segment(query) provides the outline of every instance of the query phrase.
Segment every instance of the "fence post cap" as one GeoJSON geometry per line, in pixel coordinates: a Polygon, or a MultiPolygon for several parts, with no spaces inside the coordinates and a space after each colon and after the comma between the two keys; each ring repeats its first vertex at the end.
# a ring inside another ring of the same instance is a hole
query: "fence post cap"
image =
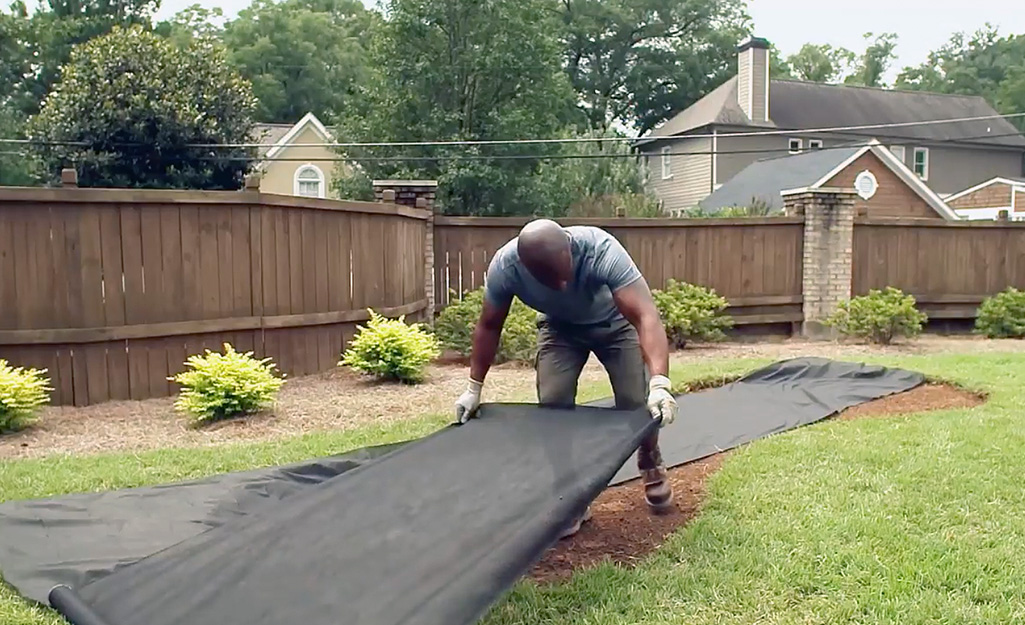
{"type": "Polygon", "coordinates": [[[72,168],[63,168],[61,171],[61,185],[67,187],[78,187],[78,182],[77,171],[72,168]]]}
{"type": "Polygon", "coordinates": [[[396,199],[396,194],[395,190],[391,189],[385,189],[382,193],[382,200],[385,202],[394,202],[396,199]]]}

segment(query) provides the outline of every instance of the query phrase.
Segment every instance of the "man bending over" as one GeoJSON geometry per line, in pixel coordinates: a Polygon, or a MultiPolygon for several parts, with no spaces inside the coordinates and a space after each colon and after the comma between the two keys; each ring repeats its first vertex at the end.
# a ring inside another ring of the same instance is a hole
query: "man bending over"
{"type": "MultiPolygon", "coordinates": [[[[456,419],[464,424],[479,408],[484,381],[497,351],[502,329],[514,296],[539,313],[536,382],[540,405],[571,408],[575,403],[579,376],[592,352],[609,374],[617,409],[635,409],[645,405],[663,427],[674,420],[677,408],[668,377],[668,341],[647,283],[626,250],[613,236],[599,228],[584,226],[563,227],[551,220],[541,219],[528,223],[515,238],[500,248],[490,263],[486,277],[483,309],[473,334],[469,387],[455,403],[456,419]]],[[[661,456],[657,430],[638,448],[637,461],[643,480],[645,500],[652,512],[659,513],[672,508],[672,491],[661,456]]],[[[574,535],[590,516],[590,509],[568,529],[564,536],[574,535]]]]}

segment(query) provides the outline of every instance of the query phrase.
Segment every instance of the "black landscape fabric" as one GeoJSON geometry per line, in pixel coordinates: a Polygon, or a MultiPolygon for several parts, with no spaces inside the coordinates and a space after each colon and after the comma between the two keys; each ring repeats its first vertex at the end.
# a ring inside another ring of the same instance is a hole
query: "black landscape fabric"
{"type": "Polygon", "coordinates": [[[590,406],[572,410],[543,410],[531,405],[490,404],[481,408],[480,418],[465,426],[454,427],[396,450],[385,461],[371,462],[289,498],[285,504],[214,528],[76,590],[80,612],[65,614],[76,625],[92,621],[112,625],[280,625],[299,622],[305,625],[464,624],[474,622],[557,538],[569,519],[583,511],[656,424],[644,409],[624,413],[590,406]]]}
{"type": "MultiPolygon", "coordinates": [[[[396,522],[393,529],[401,534],[407,526],[427,533],[428,524],[402,516],[406,512],[429,509],[454,513],[483,496],[510,502],[525,519],[533,519],[535,536],[559,525],[549,499],[568,496],[569,483],[541,482],[515,483],[511,480],[556,475],[552,457],[543,455],[555,445],[578,451],[582,438],[598,437],[598,442],[560,461],[575,465],[579,480],[594,479],[612,461],[608,482],[617,485],[638,475],[634,462],[617,462],[614,439],[634,423],[628,413],[614,413],[625,430],[609,430],[608,411],[544,411],[534,406],[485,406],[486,419],[460,428],[449,428],[419,441],[362,449],[332,457],[164,485],[0,504],[0,575],[25,597],[48,604],[50,588],[62,584],[75,590],[54,595],[74,598],[77,591],[89,602],[151,602],[165,596],[197,598],[201,595],[178,595],[179,575],[210,575],[181,572],[198,562],[188,549],[219,535],[214,546],[231,536],[267,528],[276,519],[298,519],[317,513],[305,508],[306,502],[321,502],[325,527],[278,538],[293,544],[285,552],[280,542],[269,551],[292,562],[298,571],[317,571],[319,561],[337,563],[347,545],[366,543],[348,512],[361,509],[396,522]],[[164,576],[145,588],[115,590],[145,569],[164,576]],[[445,442],[458,449],[453,456],[438,455],[445,442]],[[509,497],[542,496],[527,503],[509,497]],[[499,424],[507,424],[514,435],[499,432],[499,424]],[[445,483],[442,472],[463,481],[445,483]],[[412,479],[420,490],[403,489],[412,479]],[[476,433],[473,446],[462,439],[476,433]],[[332,496],[310,495],[331,490],[332,496]]],[[[676,423],[661,431],[662,449],[668,465],[677,466],[756,439],[820,420],[848,407],[919,386],[925,377],[911,371],[815,358],[797,358],[764,367],[728,385],[678,397],[680,409],[676,423]]],[[[449,601],[458,600],[449,591],[468,585],[481,597],[500,590],[489,577],[466,578],[451,574],[474,557],[460,548],[452,549],[453,561],[431,570],[423,582],[449,601]]],[[[290,609],[282,622],[364,622],[345,610],[360,603],[343,592],[348,579],[365,577],[353,569],[333,572],[326,584],[340,606],[322,618],[304,621],[290,609]]],[[[532,555],[526,543],[520,560],[503,563],[504,581],[524,573],[545,548],[540,541],[532,555]]],[[[242,584],[257,611],[271,613],[282,600],[275,594],[262,596],[250,583],[242,584]]],[[[417,593],[392,575],[375,582],[388,590],[386,604],[417,593]]],[[[260,560],[260,547],[239,541],[237,553],[219,552],[229,562],[260,560]]],[[[400,554],[390,549],[383,552],[415,569],[422,552],[408,548],[400,554]]],[[[278,580],[316,596],[304,573],[278,580]]],[[[453,539],[449,547],[463,544],[445,532],[423,536],[427,545],[453,539]]],[[[179,608],[170,609],[167,622],[208,622],[185,619],[179,608]]],[[[199,585],[216,596],[218,574],[199,585]]],[[[113,621],[110,625],[164,622],[147,616],[143,621],[113,621]]],[[[629,455],[637,445],[623,439],[622,453],[629,455]]],[[[217,625],[247,622],[218,616],[217,625]]],[[[380,624],[408,622],[376,615],[380,624]]],[[[609,408],[610,399],[588,405],[609,408]]],[[[495,526],[492,535],[510,528],[495,526]]],[[[297,520],[283,521],[295,530],[297,520]]]]}

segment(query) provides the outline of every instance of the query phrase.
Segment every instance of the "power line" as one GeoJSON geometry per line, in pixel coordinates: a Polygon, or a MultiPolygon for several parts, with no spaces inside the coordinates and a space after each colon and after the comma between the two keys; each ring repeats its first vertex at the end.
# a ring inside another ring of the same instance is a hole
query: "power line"
{"type": "MultiPolygon", "coordinates": [[[[626,137],[591,137],[536,139],[417,141],[387,142],[342,142],[302,143],[302,147],[338,148],[347,147],[446,147],[500,145],[557,144],[606,142],[610,143],[643,141],[648,142],[678,138],[675,134],[655,137],[632,138],[626,137]]],[[[774,136],[801,133],[829,134],[893,128],[927,126],[999,119],[1025,118],[1025,113],[1013,113],[907,122],[892,122],[876,124],[840,126],[797,129],[786,129],[689,134],[682,137],[689,139],[774,136]]],[[[44,141],[29,139],[0,139],[0,144],[41,145],[75,147],[91,147],[90,143],[66,141],[44,141]]],[[[268,143],[196,143],[183,145],[183,147],[200,149],[213,148],[229,148],[244,149],[270,147],[268,143]]],[[[144,144],[123,144],[123,147],[134,146],[145,148],[144,144]]],[[[975,138],[987,138],[995,136],[986,134],[975,138]]],[[[910,139],[915,137],[898,137],[910,139]]]]}
{"type": "MultiPolygon", "coordinates": [[[[638,160],[644,156],[634,153],[604,153],[600,154],[535,154],[489,155],[471,154],[431,156],[353,157],[327,157],[319,158],[297,157],[240,157],[211,155],[191,157],[195,160],[223,162],[398,162],[497,161],[542,160],[588,160],[626,158],[638,160]]],[[[781,157],[791,156],[813,152],[850,149],[863,147],[872,144],[868,141],[845,143],[817,148],[807,148],[794,155],[785,148],[770,148],[748,149],[674,151],[663,153],[672,156],[704,156],[746,154],[777,154],[781,157]]],[[[962,141],[980,138],[998,138],[1012,136],[1019,136],[1019,133],[1004,133],[959,137],[948,142],[962,141]]],[[[948,141],[937,141],[932,144],[942,144],[948,141]]],[[[654,156],[662,156],[661,152],[654,156]]]]}

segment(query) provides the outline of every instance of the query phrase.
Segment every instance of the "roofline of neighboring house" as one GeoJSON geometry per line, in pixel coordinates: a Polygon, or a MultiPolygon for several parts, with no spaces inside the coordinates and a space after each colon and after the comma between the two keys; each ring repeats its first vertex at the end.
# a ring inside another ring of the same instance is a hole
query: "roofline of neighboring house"
{"type": "Polygon", "coordinates": [[[1019,181],[999,176],[997,176],[971,187],[950,195],[945,199],[949,202],[994,184],[1006,184],[1015,190],[1025,190],[1025,181],[1019,181]]]}
{"type": "Polygon", "coordinates": [[[308,126],[312,127],[317,135],[325,142],[332,142],[335,140],[333,135],[313,113],[309,112],[301,119],[292,126],[290,130],[269,149],[266,154],[261,157],[260,168],[265,167],[270,162],[273,157],[289,147],[294,139],[308,126]]]}
{"type": "Polygon", "coordinates": [[[786,195],[810,189],[823,190],[827,182],[853,163],[864,154],[870,151],[874,154],[894,173],[899,177],[915,192],[940,215],[950,220],[961,220],[961,216],[952,209],[930,188],[902,162],[898,159],[875,138],[867,145],[862,147],[815,182],[803,188],[782,190],[780,195],[786,195]]]}

